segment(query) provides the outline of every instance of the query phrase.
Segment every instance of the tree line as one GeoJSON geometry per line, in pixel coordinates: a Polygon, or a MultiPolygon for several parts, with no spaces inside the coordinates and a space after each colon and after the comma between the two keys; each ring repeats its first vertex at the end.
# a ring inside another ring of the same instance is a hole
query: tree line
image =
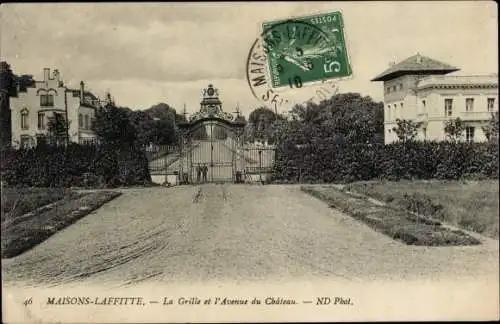
{"type": "Polygon", "coordinates": [[[121,145],[136,145],[140,147],[145,147],[149,145],[173,145],[177,143],[179,135],[177,124],[181,122],[185,121],[185,117],[177,113],[175,109],[165,103],[160,103],[153,106],[148,109],[140,111],[133,110],[127,107],[117,107],[113,102],[109,102],[103,107],[97,109],[92,126],[93,130],[100,141],[121,145]]]}
{"type": "Polygon", "coordinates": [[[383,143],[384,137],[384,128],[383,103],[374,101],[371,97],[362,95],[358,93],[345,93],[336,95],[318,104],[310,102],[303,105],[296,105],[286,114],[277,114],[268,108],[260,107],[250,113],[248,122],[245,132],[245,139],[251,142],[258,140],[277,144],[284,141],[293,139],[297,145],[304,145],[309,143],[315,138],[328,139],[332,141],[358,143],[383,143]]]}
{"type": "MultiPolygon", "coordinates": [[[[383,103],[374,101],[371,97],[355,93],[334,94],[331,98],[317,104],[311,102],[295,106],[285,114],[277,114],[272,110],[265,107],[258,107],[249,114],[243,137],[246,142],[265,141],[272,144],[292,139],[298,145],[305,145],[312,142],[315,138],[341,143],[384,144],[384,118],[383,103]]],[[[136,145],[143,147],[150,145],[175,145],[179,139],[178,123],[185,121],[185,117],[166,103],[159,103],[145,110],[133,110],[127,107],[118,107],[109,99],[105,107],[97,109],[92,126],[100,141],[124,145],[136,145]]],[[[34,84],[33,75],[15,75],[7,62],[1,62],[0,84],[2,96],[0,111],[1,137],[2,145],[10,142],[10,120],[9,97],[15,95],[18,87],[22,91],[34,84]]],[[[415,140],[423,123],[398,119],[393,130],[401,142],[415,140]]],[[[62,142],[62,137],[67,136],[68,125],[64,119],[56,116],[48,122],[48,134],[58,142],[62,142]]],[[[466,127],[463,121],[457,118],[445,122],[444,129],[448,140],[457,141],[462,138],[466,127]]],[[[481,128],[490,140],[498,140],[498,112],[492,114],[491,120],[481,128]]],[[[208,134],[201,128],[195,135],[202,139],[208,134]]],[[[224,133],[216,133],[215,138],[223,139],[228,135],[224,133]]]]}

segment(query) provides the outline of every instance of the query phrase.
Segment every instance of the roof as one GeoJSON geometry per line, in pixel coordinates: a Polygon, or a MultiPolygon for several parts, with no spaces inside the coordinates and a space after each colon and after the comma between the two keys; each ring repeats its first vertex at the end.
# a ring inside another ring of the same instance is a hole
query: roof
{"type": "Polygon", "coordinates": [[[417,53],[417,54],[406,59],[397,64],[395,64],[377,76],[370,81],[385,81],[390,80],[402,75],[409,74],[445,74],[457,71],[460,69],[450,65],[430,58],[417,53]]]}
{"type": "Polygon", "coordinates": [[[96,100],[99,98],[92,93],[88,91],[84,91],[84,95],[85,97],[89,97],[94,100],[96,100]]]}
{"type": "Polygon", "coordinates": [[[458,87],[465,88],[463,87],[472,88],[470,87],[479,88],[498,88],[498,75],[494,74],[489,75],[478,75],[456,76],[430,76],[420,80],[418,84],[419,89],[430,87],[458,87]]]}
{"type": "MultiPolygon", "coordinates": [[[[92,93],[88,91],[84,91],[84,97],[90,98],[94,100],[98,99],[99,98],[92,93]]],[[[72,92],[74,96],[79,96],[80,94],[80,90],[67,88],[67,90],[72,92]]]]}

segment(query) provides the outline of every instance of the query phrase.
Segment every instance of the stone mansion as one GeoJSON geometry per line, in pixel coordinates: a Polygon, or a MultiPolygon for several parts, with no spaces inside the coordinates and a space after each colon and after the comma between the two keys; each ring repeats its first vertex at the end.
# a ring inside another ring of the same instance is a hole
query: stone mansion
{"type": "Polygon", "coordinates": [[[49,118],[57,114],[69,121],[69,128],[68,133],[70,141],[80,143],[95,140],[95,135],[91,128],[96,109],[106,103],[90,92],[85,90],[85,85],[83,80],[80,84],[80,89],[72,89],[65,86],[60,78],[59,70],[55,69],[51,74],[50,68],[44,68],[43,73],[43,81],[35,81],[33,86],[27,87],[25,91],[20,90],[18,84],[18,93],[16,97],[12,97],[10,106],[11,110],[12,147],[31,147],[44,140],[47,134],[47,125],[49,118]]]}
{"type": "Polygon", "coordinates": [[[464,122],[466,127],[463,139],[469,141],[478,142],[487,140],[482,128],[490,119],[493,112],[498,112],[498,74],[486,75],[454,76],[449,74],[460,69],[421,55],[417,54],[396,64],[390,64],[389,68],[371,81],[383,81],[384,91],[384,131],[385,143],[390,143],[397,140],[396,134],[392,129],[396,124],[396,118],[423,122],[417,137],[422,140],[445,140],[444,124],[445,120],[459,118],[464,122]]]}

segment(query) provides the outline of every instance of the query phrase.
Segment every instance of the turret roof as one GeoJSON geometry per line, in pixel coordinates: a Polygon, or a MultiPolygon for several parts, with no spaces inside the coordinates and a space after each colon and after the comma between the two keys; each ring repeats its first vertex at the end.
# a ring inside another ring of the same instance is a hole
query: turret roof
{"type": "Polygon", "coordinates": [[[392,66],[377,76],[370,81],[385,81],[390,80],[402,75],[409,74],[445,74],[457,71],[460,69],[448,64],[435,60],[417,53],[417,54],[410,57],[392,66]]]}

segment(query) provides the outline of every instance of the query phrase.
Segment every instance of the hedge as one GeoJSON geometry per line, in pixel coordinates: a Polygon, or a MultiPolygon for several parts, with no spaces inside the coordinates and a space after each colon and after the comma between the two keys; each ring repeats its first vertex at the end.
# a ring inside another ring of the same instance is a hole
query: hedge
{"type": "Polygon", "coordinates": [[[146,154],[142,150],[132,147],[123,147],[119,148],[103,145],[89,145],[71,144],[66,147],[48,146],[40,146],[29,149],[3,149],[1,153],[1,164],[2,180],[12,186],[49,187],[70,187],[77,186],[110,187],[145,184],[151,181],[146,154]]]}
{"type": "Polygon", "coordinates": [[[330,143],[325,140],[317,140],[307,145],[296,145],[291,141],[286,141],[277,148],[275,165],[273,171],[273,181],[280,182],[325,183],[341,183],[372,180],[429,179],[435,179],[456,180],[466,178],[484,179],[489,178],[498,178],[499,151],[497,143],[433,142],[428,141],[424,142],[411,141],[405,143],[399,142],[386,145],[380,144],[348,144],[330,143]]]}

